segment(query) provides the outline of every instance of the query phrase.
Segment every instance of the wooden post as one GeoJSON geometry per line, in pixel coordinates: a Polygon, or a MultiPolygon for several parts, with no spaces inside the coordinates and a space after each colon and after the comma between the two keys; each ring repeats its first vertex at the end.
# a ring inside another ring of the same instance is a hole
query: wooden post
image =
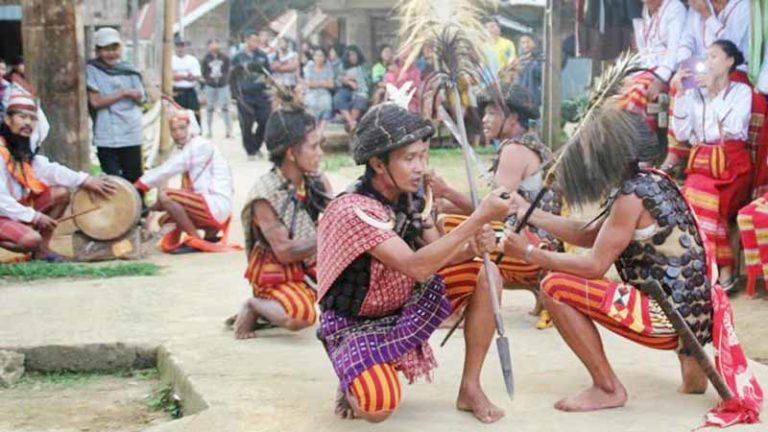
{"type": "Polygon", "coordinates": [[[133,16],[132,23],[131,34],[133,49],[132,58],[133,66],[138,69],[142,69],[142,65],[139,64],[139,40],[138,36],[139,30],[139,0],[131,0],[131,13],[133,16]]]}
{"type": "MultiPolygon", "coordinates": [[[[163,46],[162,77],[162,81],[161,89],[163,94],[170,97],[173,93],[173,84],[171,63],[173,50],[172,46],[173,42],[174,12],[176,1],[172,0],[166,0],[164,11],[163,46]]],[[[165,108],[161,114],[161,135],[160,140],[159,163],[165,162],[172,148],[168,123],[168,119],[165,108]]]]}
{"type": "Polygon", "coordinates": [[[25,0],[22,4],[22,30],[24,57],[27,75],[35,87],[51,127],[48,137],[42,144],[42,149],[51,159],[77,170],[88,170],[90,165],[90,141],[85,80],[84,37],[82,11],[82,0],[62,0],[54,2],[47,0],[25,0]]]}
{"type": "Polygon", "coordinates": [[[560,142],[561,126],[562,82],[562,73],[561,69],[562,61],[561,13],[563,6],[563,0],[548,0],[548,4],[545,14],[545,51],[546,59],[545,64],[543,92],[543,139],[552,149],[556,150],[563,144],[560,142]]]}

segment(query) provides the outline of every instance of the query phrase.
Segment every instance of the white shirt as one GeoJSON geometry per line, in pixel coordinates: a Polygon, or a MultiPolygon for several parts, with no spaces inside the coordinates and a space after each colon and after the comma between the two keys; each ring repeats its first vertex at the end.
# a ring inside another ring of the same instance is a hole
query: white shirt
{"type": "Polygon", "coordinates": [[[678,61],[678,47],[685,31],[685,25],[687,17],[687,9],[680,0],[664,0],[659,8],[652,17],[649,12],[647,6],[643,8],[642,17],[634,20],[635,40],[639,53],[642,66],[646,68],[654,68],[656,73],[667,82],[677,67],[678,61]]]}
{"type": "MultiPolygon", "coordinates": [[[[677,60],[682,61],[692,56],[701,58],[705,57],[707,48],[716,40],[725,39],[732,41],[739,49],[746,58],[749,52],[750,22],[750,8],[748,0],[729,0],[724,9],[716,15],[710,1],[706,3],[712,14],[704,21],[700,14],[692,9],[688,11],[688,18],[685,26],[686,30],[679,48],[677,60]]],[[[746,65],[742,65],[738,69],[746,71],[746,65]]]]}
{"type": "Polygon", "coordinates": [[[747,140],[751,117],[752,91],[748,85],[737,82],[732,82],[712,99],[708,98],[704,89],[690,89],[675,98],[673,116],[671,123],[676,138],[680,141],[688,141],[692,144],[698,144],[705,143],[716,144],[723,140],[747,140]]]}
{"type": "MultiPolygon", "coordinates": [[[[23,205],[19,202],[24,196],[26,192],[8,170],[5,161],[0,157],[0,216],[30,224],[35,219],[37,211],[31,207],[23,205]]],[[[49,186],[63,186],[69,188],[77,188],[88,179],[89,175],[82,172],[77,172],[57,163],[49,161],[46,157],[37,154],[32,161],[32,168],[35,175],[40,181],[49,186]]]]}
{"type": "MultiPolygon", "coordinates": [[[[174,75],[180,73],[188,72],[198,78],[202,76],[201,67],[198,59],[193,56],[188,54],[183,57],[179,57],[174,54],[172,58],[172,71],[174,75]]],[[[181,88],[194,88],[197,82],[196,80],[175,80],[172,87],[181,88]]]]}
{"type": "Polygon", "coordinates": [[[231,171],[228,163],[219,150],[207,140],[199,136],[195,136],[180,150],[175,151],[166,162],[159,166],[145,172],[139,181],[150,188],[156,188],[171,177],[187,172],[192,182],[193,191],[202,195],[212,215],[219,222],[224,222],[231,214],[233,196],[234,192],[231,171]]]}
{"type": "MultiPolygon", "coordinates": [[[[278,83],[284,86],[296,86],[298,79],[298,69],[292,72],[273,72],[273,76],[278,83]]],[[[297,57],[296,52],[292,51],[287,52],[289,53],[283,54],[277,51],[275,60],[272,60],[272,62],[284,62],[291,61],[297,57]]]]}

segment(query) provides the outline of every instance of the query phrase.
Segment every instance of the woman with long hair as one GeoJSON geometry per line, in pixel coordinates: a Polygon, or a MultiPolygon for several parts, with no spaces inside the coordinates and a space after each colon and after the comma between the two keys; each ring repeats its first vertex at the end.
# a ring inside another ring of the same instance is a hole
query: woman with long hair
{"type": "MultiPolygon", "coordinates": [[[[728,223],[735,217],[737,212],[749,199],[752,169],[752,161],[746,144],[751,116],[752,90],[748,85],[730,80],[730,75],[740,65],[744,63],[744,56],[732,41],[718,40],[708,48],[706,60],[695,67],[700,70],[694,71],[682,66],[670,82],[675,94],[673,114],[671,125],[674,137],[679,142],[688,142],[691,148],[687,158],[684,192],[699,220],[715,253],[720,272],[719,280],[726,291],[734,286],[735,279],[732,273],[733,255],[728,234],[728,223]]],[[[675,166],[684,154],[678,147],[673,147],[661,168],[667,170],[675,166]]]]}
{"type": "Polygon", "coordinates": [[[350,45],[345,52],[342,59],[343,60],[344,70],[337,81],[337,90],[334,96],[334,106],[340,113],[343,117],[348,131],[353,131],[357,124],[357,121],[368,107],[369,101],[369,75],[366,65],[366,60],[360,48],[355,45],[350,45]]]}

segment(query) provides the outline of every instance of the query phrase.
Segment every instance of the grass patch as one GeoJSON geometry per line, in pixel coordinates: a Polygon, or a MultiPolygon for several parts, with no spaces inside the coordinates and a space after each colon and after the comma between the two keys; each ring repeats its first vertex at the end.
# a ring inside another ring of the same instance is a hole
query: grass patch
{"type": "Polygon", "coordinates": [[[121,263],[106,265],[101,265],[74,263],[49,263],[42,261],[32,261],[30,262],[6,264],[0,265],[0,278],[16,279],[26,281],[44,279],[67,278],[107,278],[125,276],[152,276],[158,274],[160,267],[151,263],[121,263]]]}
{"type": "Polygon", "coordinates": [[[183,414],[180,397],[174,392],[171,386],[163,385],[155,389],[146,399],[146,403],[149,408],[154,411],[162,411],[166,412],[174,419],[182,418],[183,414]]]}
{"type": "Polygon", "coordinates": [[[19,381],[11,387],[28,386],[44,388],[63,387],[69,388],[82,386],[106,377],[132,378],[144,381],[147,380],[159,380],[159,374],[158,369],[145,369],[141,370],[125,370],[105,372],[95,371],[80,372],[62,371],[49,371],[43,372],[35,371],[25,373],[19,381]]]}

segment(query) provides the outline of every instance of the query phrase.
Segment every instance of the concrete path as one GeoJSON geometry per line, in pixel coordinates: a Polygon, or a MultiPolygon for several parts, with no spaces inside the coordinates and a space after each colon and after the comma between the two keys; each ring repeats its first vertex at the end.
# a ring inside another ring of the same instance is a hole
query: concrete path
{"type": "MultiPolygon", "coordinates": [[[[432,341],[440,364],[432,384],[421,383],[403,388],[403,403],[397,413],[383,425],[371,426],[358,421],[338,421],[333,414],[333,399],[338,382],[313,329],[295,335],[281,330],[264,331],[254,340],[236,341],[223,326],[223,320],[234,313],[249,294],[249,288],[242,276],[245,265],[244,253],[176,255],[155,255],[150,259],[164,267],[160,277],[80,281],[51,281],[27,283],[4,283],[0,287],[0,347],[31,347],[54,344],[73,345],[116,342],[160,347],[159,363],[165,379],[173,380],[184,400],[187,417],[150,429],[154,431],[353,431],[361,428],[382,431],[474,431],[479,429],[491,431],[688,431],[700,424],[703,414],[718,401],[712,389],[704,396],[685,396],[675,393],[679,380],[677,360],[673,353],[650,351],[605,333],[606,351],[631,395],[626,408],[595,413],[565,414],[551,408],[558,398],[573,394],[588,384],[588,377],[577,359],[570,353],[555,330],[538,331],[527,312],[533,305],[533,296],[524,292],[505,292],[503,312],[511,343],[517,393],[512,403],[506,397],[494,348],[489,354],[483,377],[489,396],[507,411],[507,417],[495,425],[481,427],[470,415],[456,411],[453,406],[463,361],[463,337],[457,333],[445,349],[436,348],[445,331],[438,331],[432,341]]],[[[270,166],[265,162],[247,162],[237,142],[230,140],[220,142],[235,172],[238,204],[242,203],[253,180],[270,166]]],[[[763,383],[768,383],[768,367],[752,365],[763,383]]],[[[768,430],[765,424],[731,430],[768,430]]],[[[333,179],[336,188],[344,185],[346,179],[333,179]]],[[[234,239],[242,239],[241,229],[235,228],[234,239]]]]}

